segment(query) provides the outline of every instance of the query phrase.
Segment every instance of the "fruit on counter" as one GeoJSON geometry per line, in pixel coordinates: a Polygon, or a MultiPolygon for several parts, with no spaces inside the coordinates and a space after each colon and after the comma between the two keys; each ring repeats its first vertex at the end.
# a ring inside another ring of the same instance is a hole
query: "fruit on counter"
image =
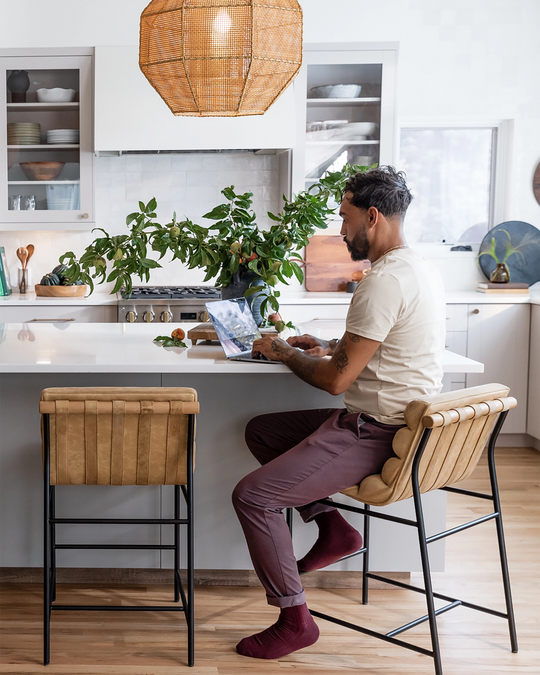
{"type": "Polygon", "coordinates": [[[172,331],[171,336],[173,339],[182,340],[185,338],[185,331],[181,328],[177,328],[172,331]]]}
{"type": "Polygon", "coordinates": [[[154,338],[154,342],[159,343],[164,347],[169,347],[186,348],[187,346],[183,341],[185,334],[184,330],[180,328],[172,330],[171,336],[159,336],[154,338]]]}
{"type": "Polygon", "coordinates": [[[65,275],[65,273],[68,269],[66,265],[60,265],[56,266],[51,272],[43,276],[40,282],[40,285],[51,286],[61,285],[63,286],[82,285],[85,283],[81,280],[76,280],[75,282],[71,282],[65,275]]]}
{"type": "Polygon", "coordinates": [[[51,273],[47,273],[49,274],[44,275],[41,280],[40,283],[41,285],[50,286],[60,285],[60,279],[57,274],[51,273]]]}

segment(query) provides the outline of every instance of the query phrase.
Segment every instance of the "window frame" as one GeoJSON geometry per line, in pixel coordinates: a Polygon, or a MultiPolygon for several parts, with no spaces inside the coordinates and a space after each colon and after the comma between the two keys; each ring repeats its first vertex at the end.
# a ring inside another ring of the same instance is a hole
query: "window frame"
{"type": "Polygon", "coordinates": [[[491,165],[490,186],[490,197],[488,223],[488,232],[494,227],[508,219],[510,188],[511,165],[514,121],[510,119],[435,117],[416,117],[412,118],[401,117],[398,124],[397,143],[394,156],[400,157],[402,133],[404,129],[472,129],[489,128],[495,130],[491,165]]]}

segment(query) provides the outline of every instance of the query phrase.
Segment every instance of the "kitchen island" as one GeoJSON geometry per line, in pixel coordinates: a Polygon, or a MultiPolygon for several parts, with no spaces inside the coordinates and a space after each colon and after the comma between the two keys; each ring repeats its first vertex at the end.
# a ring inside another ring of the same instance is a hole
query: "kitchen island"
{"type": "MultiPolygon", "coordinates": [[[[163,348],[152,341],[166,327],[143,324],[46,323],[42,324],[0,324],[0,568],[40,567],[42,560],[42,482],[40,452],[40,418],[37,407],[42,388],[60,386],[188,386],[197,389],[202,410],[197,420],[197,453],[195,479],[195,568],[211,570],[249,570],[251,565],[244,539],[230,501],[231,491],[240,478],[258,466],[244,444],[243,433],[247,420],[260,413],[290,409],[342,406],[342,400],[303,383],[282,364],[227,362],[218,343],[200,343],[187,349],[163,348]]],[[[169,516],[170,487],[103,486],[59,487],[57,498],[58,516],[103,517],[105,507],[108,517],[169,516]]],[[[372,570],[406,572],[419,569],[414,533],[381,520],[373,525],[372,570]],[[386,552],[385,540],[400,541],[401,556],[397,559],[386,552]]],[[[59,551],[58,567],[172,568],[169,551],[65,551],[59,551]]],[[[64,537],[80,542],[169,543],[167,527],[132,530],[131,526],[89,526],[81,533],[77,526],[66,525],[58,534],[59,543],[64,537]]],[[[429,530],[445,529],[445,493],[426,494],[429,530]]],[[[482,372],[482,364],[446,351],[445,372],[482,372]]],[[[300,525],[294,530],[295,549],[299,558],[310,547],[316,535],[315,525],[300,525]]],[[[444,542],[437,542],[431,550],[434,570],[444,569],[444,542]]],[[[412,511],[408,501],[385,508],[408,518],[412,511]]],[[[333,570],[356,570],[361,562],[358,558],[335,565],[333,570]]],[[[335,330],[334,321],[320,329],[335,330]]],[[[187,332],[191,324],[182,324],[187,332]]]]}

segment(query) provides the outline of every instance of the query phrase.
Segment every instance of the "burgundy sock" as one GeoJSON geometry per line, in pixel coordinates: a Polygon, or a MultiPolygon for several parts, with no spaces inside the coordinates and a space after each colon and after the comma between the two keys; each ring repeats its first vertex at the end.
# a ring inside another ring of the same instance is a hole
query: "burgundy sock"
{"type": "Polygon", "coordinates": [[[242,655],[263,659],[276,659],[287,655],[299,649],[310,646],[316,642],[319,636],[319,630],[308,609],[306,603],[302,605],[282,608],[277,622],[262,632],[242,639],[236,647],[237,652],[242,655]]]}
{"type": "Polygon", "coordinates": [[[362,537],[359,532],[350,525],[336,509],[318,514],[314,518],[319,528],[319,535],[314,545],[304,557],[297,562],[299,572],[308,572],[324,568],[346,556],[354,553],[362,548],[362,537]]]}

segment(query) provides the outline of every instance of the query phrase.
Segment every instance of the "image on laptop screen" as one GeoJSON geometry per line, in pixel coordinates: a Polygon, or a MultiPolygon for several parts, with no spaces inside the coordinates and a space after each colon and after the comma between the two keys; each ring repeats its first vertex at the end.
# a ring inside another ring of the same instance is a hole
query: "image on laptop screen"
{"type": "Polygon", "coordinates": [[[243,355],[251,355],[253,341],[261,336],[249,306],[245,298],[239,298],[230,300],[214,301],[205,305],[227,358],[233,358],[243,355]]]}

